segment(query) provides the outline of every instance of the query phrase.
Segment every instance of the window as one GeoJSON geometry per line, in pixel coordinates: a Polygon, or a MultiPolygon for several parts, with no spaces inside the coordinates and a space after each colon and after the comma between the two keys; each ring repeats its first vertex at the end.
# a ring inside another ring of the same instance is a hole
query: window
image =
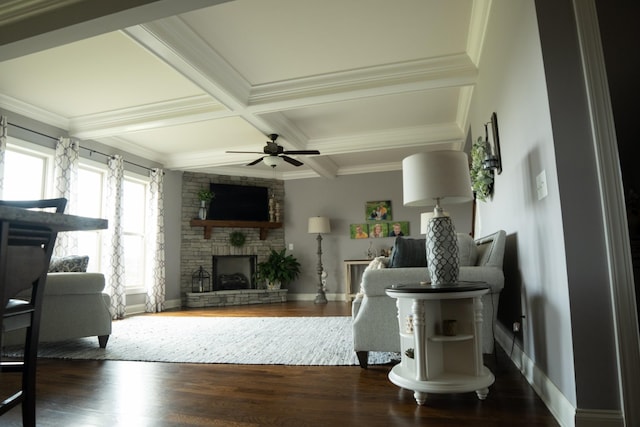
{"type": "MultiPolygon", "coordinates": [[[[105,175],[105,171],[104,167],[90,165],[82,161],[79,166],[78,175],[78,199],[76,205],[77,215],[98,218],[103,218],[103,196],[105,175]]],[[[87,271],[96,272],[100,272],[102,264],[101,259],[102,232],[98,230],[94,231],[85,231],[77,233],[78,239],[78,253],[90,256],[87,271]]]]}
{"type": "Polygon", "coordinates": [[[123,187],[123,216],[122,220],[123,236],[123,241],[125,264],[125,282],[128,289],[132,291],[143,291],[145,287],[146,243],[146,222],[148,182],[128,176],[125,176],[123,187]]]}
{"type": "MultiPolygon", "coordinates": [[[[47,194],[47,184],[53,180],[51,163],[53,159],[52,155],[44,153],[42,149],[38,149],[37,147],[29,148],[20,147],[12,143],[8,143],[5,155],[5,161],[3,199],[8,200],[35,200],[45,198],[47,194]]],[[[31,146],[31,144],[24,142],[24,145],[31,146]]]]}
{"type": "MultiPolygon", "coordinates": [[[[5,162],[3,198],[7,200],[26,200],[53,197],[53,150],[10,137],[5,156],[5,162]]],[[[144,293],[146,278],[146,222],[148,191],[148,178],[126,173],[123,185],[122,216],[125,269],[125,285],[129,293],[144,293]]],[[[79,163],[76,210],[76,215],[100,218],[105,217],[103,203],[106,179],[106,165],[86,159],[80,159],[79,163]]],[[[88,272],[101,272],[103,267],[101,262],[103,233],[99,231],[85,231],[76,233],[78,240],[78,253],[89,256],[88,272]]]]}

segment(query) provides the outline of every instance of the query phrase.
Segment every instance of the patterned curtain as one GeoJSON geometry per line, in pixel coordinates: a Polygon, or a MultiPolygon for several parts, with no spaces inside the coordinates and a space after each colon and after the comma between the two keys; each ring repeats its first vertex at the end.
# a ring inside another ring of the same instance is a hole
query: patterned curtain
{"type": "MultiPolygon", "coordinates": [[[[56,147],[54,161],[54,197],[63,197],[67,199],[67,206],[65,212],[69,214],[77,214],[77,195],[78,175],[79,143],[68,138],[59,138],[56,147]]],[[[65,232],[58,235],[55,245],[53,255],[61,257],[61,256],[77,254],[78,248],[77,232],[65,232]]]]}
{"type": "Polygon", "coordinates": [[[0,116],[0,200],[3,194],[4,180],[4,174],[5,154],[8,135],[7,116],[0,116]]]}
{"type": "Polygon", "coordinates": [[[111,296],[111,314],[114,319],[124,318],[126,311],[126,292],[124,280],[124,254],[122,238],[122,207],[124,172],[124,162],[122,156],[115,155],[108,160],[108,169],[106,199],[106,218],[110,226],[106,231],[103,247],[106,290],[111,296]]]}
{"type": "Polygon", "coordinates": [[[147,289],[145,304],[145,312],[160,312],[164,310],[165,296],[165,251],[164,218],[163,170],[159,169],[153,169],[150,174],[151,180],[150,184],[148,218],[149,230],[149,237],[147,240],[147,255],[148,259],[146,264],[150,269],[147,277],[152,278],[147,289]]]}

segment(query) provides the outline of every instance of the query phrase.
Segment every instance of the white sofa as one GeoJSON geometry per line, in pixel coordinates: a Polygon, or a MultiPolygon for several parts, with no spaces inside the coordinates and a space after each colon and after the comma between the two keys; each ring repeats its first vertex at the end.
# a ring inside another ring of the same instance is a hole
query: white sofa
{"type": "MultiPolygon", "coordinates": [[[[105,285],[104,275],[99,273],[77,272],[57,272],[48,273],[45,288],[39,338],[39,342],[53,342],[78,338],[96,336],[100,347],[105,348],[112,329],[112,317],[110,313],[110,296],[103,292],[105,285]]],[[[2,345],[16,345],[24,343],[24,330],[3,333],[2,345]]]]}
{"type": "MultiPolygon", "coordinates": [[[[352,303],[352,311],[354,348],[362,368],[367,368],[369,351],[392,352],[400,352],[399,330],[397,317],[396,300],[385,294],[385,288],[394,284],[405,283],[416,283],[422,281],[430,281],[427,267],[391,268],[381,268],[385,263],[377,262],[367,267],[362,277],[361,290],[352,303]]],[[[490,291],[482,297],[483,307],[483,353],[493,353],[494,341],[493,331],[496,319],[500,292],[504,286],[503,263],[506,233],[500,229],[500,231],[474,241],[467,236],[459,234],[460,266],[459,281],[482,281],[489,285],[490,291]]]]}

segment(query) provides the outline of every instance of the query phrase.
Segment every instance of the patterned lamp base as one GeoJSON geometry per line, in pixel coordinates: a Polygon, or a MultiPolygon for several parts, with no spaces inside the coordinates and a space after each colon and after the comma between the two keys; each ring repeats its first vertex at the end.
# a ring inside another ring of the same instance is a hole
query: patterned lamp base
{"type": "Polygon", "coordinates": [[[434,217],[429,220],[426,237],[426,253],[428,268],[430,275],[432,286],[445,286],[453,284],[458,281],[459,267],[459,259],[456,233],[450,217],[443,216],[441,217],[434,217]]]}

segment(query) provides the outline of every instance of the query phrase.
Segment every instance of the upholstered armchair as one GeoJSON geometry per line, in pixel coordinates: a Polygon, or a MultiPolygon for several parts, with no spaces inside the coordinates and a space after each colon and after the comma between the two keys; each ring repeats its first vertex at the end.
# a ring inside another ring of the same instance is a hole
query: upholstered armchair
{"type": "MultiPolygon", "coordinates": [[[[385,288],[393,284],[406,283],[413,283],[430,280],[424,253],[424,239],[407,239],[397,238],[391,259],[387,260],[376,259],[363,273],[360,292],[352,303],[353,334],[354,346],[361,367],[366,368],[368,363],[368,351],[388,352],[400,352],[400,343],[396,304],[396,300],[386,295],[385,288]],[[425,265],[415,266],[424,259],[425,265]]],[[[494,349],[494,330],[500,293],[504,286],[503,263],[506,233],[501,230],[488,236],[473,240],[468,235],[458,234],[458,243],[460,254],[459,281],[482,281],[489,285],[490,291],[482,297],[483,307],[483,353],[492,353],[494,349]]]]}

